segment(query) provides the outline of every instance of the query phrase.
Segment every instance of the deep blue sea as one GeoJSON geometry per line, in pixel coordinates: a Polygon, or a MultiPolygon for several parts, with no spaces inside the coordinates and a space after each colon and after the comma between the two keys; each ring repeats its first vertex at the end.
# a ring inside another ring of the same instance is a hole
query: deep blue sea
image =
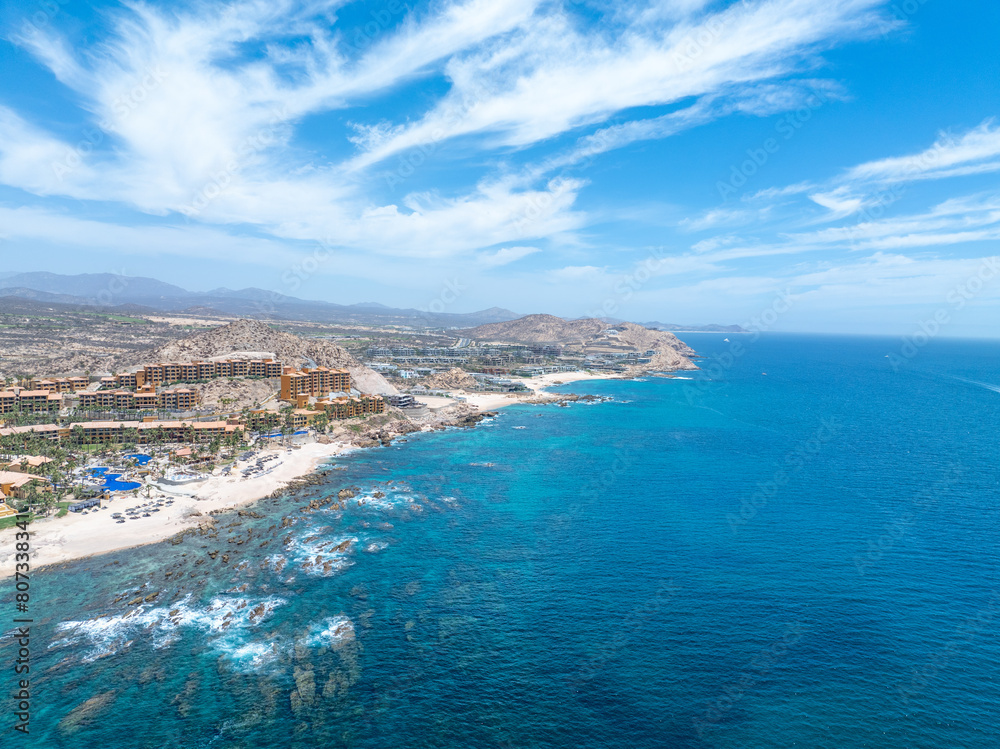
{"type": "MultiPolygon", "coordinates": [[[[704,357],[702,371],[674,379],[572,383],[562,391],[607,396],[600,403],[514,407],[472,429],[430,433],[340,459],[323,484],[253,506],[261,518],[221,516],[217,538],[190,536],[180,545],[159,544],[46,570],[32,580],[32,737],[14,735],[4,706],[3,747],[218,747],[535,747],[917,748],[1000,747],[1000,343],[936,340],[900,365],[898,340],[801,336],[682,335],[704,357]],[[320,503],[346,486],[358,491],[343,507],[320,503]],[[156,592],[150,603],[126,605],[156,592]]],[[[0,644],[4,693],[11,682],[12,641],[0,644]]],[[[9,582],[0,601],[4,628],[13,605],[9,582]]]]}

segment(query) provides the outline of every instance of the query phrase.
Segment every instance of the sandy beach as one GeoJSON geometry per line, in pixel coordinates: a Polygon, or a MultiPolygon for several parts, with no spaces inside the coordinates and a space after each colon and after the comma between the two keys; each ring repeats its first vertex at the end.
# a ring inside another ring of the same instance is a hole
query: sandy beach
{"type": "Polygon", "coordinates": [[[454,403],[454,397],[460,397],[467,404],[480,411],[489,411],[525,402],[536,402],[539,397],[545,395],[545,389],[557,385],[586,380],[613,379],[617,375],[588,373],[582,371],[545,374],[520,381],[532,392],[526,393],[487,393],[458,390],[450,391],[451,398],[432,396],[420,396],[419,400],[434,410],[454,403]]]}
{"type": "MultiPolygon", "coordinates": [[[[264,498],[290,481],[309,474],[325,461],[354,448],[342,443],[311,443],[287,453],[284,449],[262,452],[280,456],[280,464],[269,474],[244,480],[237,471],[233,476],[211,476],[203,482],[161,490],[157,484],[151,484],[151,499],[172,498],[173,504],[138,520],[128,520],[123,524],[116,523],[112,515],[148,502],[145,486],[137,496],[120,495],[102,504],[108,509],[85,514],[72,513],[62,518],[52,517],[34,521],[31,525],[31,565],[33,569],[66,561],[161,541],[187,528],[196,526],[203,516],[214,510],[235,508],[264,498]]],[[[0,531],[0,574],[12,574],[15,568],[14,536],[16,529],[0,531]]]]}
{"type": "MultiPolygon", "coordinates": [[[[150,493],[151,499],[170,498],[174,503],[148,516],[118,524],[111,515],[148,502],[145,487],[139,491],[140,496],[120,496],[104,503],[108,509],[82,514],[71,513],[63,518],[50,517],[32,522],[31,569],[161,541],[195,525],[212,510],[233,509],[268,496],[289,482],[310,474],[326,461],[355,448],[347,443],[334,441],[327,444],[310,443],[293,450],[271,449],[262,453],[279,455],[280,463],[271,473],[243,480],[237,469],[232,476],[211,476],[203,482],[176,487],[167,492],[154,483],[150,493]]],[[[433,412],[444,412],[463,403],[478,411],[489,411],[524,402],[537,402],[547,387],[581,380],[610,379],[612,375],[597,375],[584,372],[566,372],[539,376],[522,381],[529,389],[529,393],[479,393],[456,390],[450,394],[454,397],[424,396],[418,398],[433,412]]],[[[0,531],[0,574],[11,575],[15,568],[16,556],[14,540],[15,528],[0,531]]]]}

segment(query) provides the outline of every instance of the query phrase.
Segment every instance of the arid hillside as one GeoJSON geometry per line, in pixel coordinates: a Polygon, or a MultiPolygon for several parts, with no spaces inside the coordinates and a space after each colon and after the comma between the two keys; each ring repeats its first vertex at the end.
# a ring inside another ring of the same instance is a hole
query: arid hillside
{"type": "Polygon", "coordinates": [[[487,324],[459,332],[463,336],[481,342],[492,342],[563,345],[568,351],[589,354],[614,351],[655,352],[650,369],[692,369],[696,367],[689,359],[696,353],[672,333],[650,329],[628,322],[609,323],[595,318],[567,320],[552,315],[536,314],[505,322],[487,324]]]}
{"type": "Polygon", "coordinates": [[[475,389],[478,383],[475,378],[460,368],[455,367],[445,372],[441,372],[424,378],[420,383],[426,387],[432,389],[452,390],[461,389],[475,389]]]}
{"type": "Polygon", "coordinates": [[[204,331],[138,352],[133,357],[132,366],[157,361],[185,361],[238,355],[244,352],[272,353],[284,363],[297,367],[324,366],[349,369],[355,387],[364,392],[383,394],[397,393],[396,389],[380,375],[362,364],[343,348],[328,341],[316,339],[306,339],[274,329],[267,324],[256,320],[241,319],[228,324],[204,331]]]}
{"type": "Polygon", "coordinates": [[[82,308],[52,303],[44,303],[11,297],[0,297],[0,378],[40,375],[54,376],[109,371],[120,358],[133,356],[135,352],[167,342],[185,332],[169,325],[153,322],[146,318],[142,310],[126,308],[82,308]]]}

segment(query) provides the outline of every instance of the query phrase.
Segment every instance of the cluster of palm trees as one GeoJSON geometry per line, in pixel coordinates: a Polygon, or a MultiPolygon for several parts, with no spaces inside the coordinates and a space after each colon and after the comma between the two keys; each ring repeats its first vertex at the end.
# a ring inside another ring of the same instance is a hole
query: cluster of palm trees
{"type": "MultiPolygon", "coordinates": [[[[51,458],[29,472],[48,479],[52,486],[51,491],[45,490],[33,483],[25,485],[21,497],[10,500],[18,511],[29,511],[39,515],[49,515],[67,495],[73,492],[74,487],[69,477],[73,470],[80,466],[83,453],[78,448],[92,446],[91,456],[112,459],[118,455],[136,450],[139,446],[139,431],[135,428],[123,429],[120,442],[114,444],[105,442],[88,445],[82,427],[77,424],[71,427],[69,439],[63,442],[54,441],[31,432],[0,437],[0,455],[6,455],[13,459],[17,455],[30,455],[51,458]]],[[[196,458],[218,455],[224,447],[232,453],[246,447],[245,434],[241,429],[222,436],[215,436],[207,445],[196,447],[196,458]]],[[[169,434],[162,426],[143,432],[143,446],[158,447],[169,442],[169,434]]],[[[193,426],[188,425],[185,436],[187,443],[195,445],[196,433],[193,426]]]]}
{"type": "Polygon", "coordinates": [[[20,453],[50,458],[49,462],[43,462],[39,466],[31,468],[30,473],[46,478],[52,485],[51,491],[42,490],[34,481],[26,485],[20,498],[10,500],[18,511],[29,511],[39,514],[49,514],[72,489],[66,476],[79,465],[79,459],[76,454],[64,448],[59,444],[31,433],[29,434],[0,438],[0,450],[10,459],[14,458],[16,449],[20,453]]]}

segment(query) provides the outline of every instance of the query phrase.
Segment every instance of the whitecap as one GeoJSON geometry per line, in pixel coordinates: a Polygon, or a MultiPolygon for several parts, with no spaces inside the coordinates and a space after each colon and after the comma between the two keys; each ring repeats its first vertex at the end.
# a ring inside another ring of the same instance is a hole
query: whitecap
{"type": "Polygon", "coordinates": [[[355,629],[352,621],[347,616],[335,616],[326,618],[310,626],[306,634],[299,640],[299,644],[308,647],[333,647],[355,638],[355,629]]]}
{"type": "MultiPolygon", "coordinates": [[[[246,598],[218,597],[212,599],[206,607],[200,608],[190,605],[190,596],[177,603],[166,606],[147,608],[140,606],[123,615],[111,615],[87,620],[62,622],[56,625],[56,631],[65,636],[51,643],[48,648],[59,648],[77,645],[89,648],[82,656],[83,663],[119,653],[127,649],[135,642],[135,636],[145,631],[151,633],[151,644],[156,649],[168,647],[179,639],[181,628],[189,628],[215,636],[248,630],[255,627],[286,601],[274,596],[255,601],[246,598]]],[[[220,639],[212,639],[210,643],[225,650],[229,647],[220,639]]]]}

